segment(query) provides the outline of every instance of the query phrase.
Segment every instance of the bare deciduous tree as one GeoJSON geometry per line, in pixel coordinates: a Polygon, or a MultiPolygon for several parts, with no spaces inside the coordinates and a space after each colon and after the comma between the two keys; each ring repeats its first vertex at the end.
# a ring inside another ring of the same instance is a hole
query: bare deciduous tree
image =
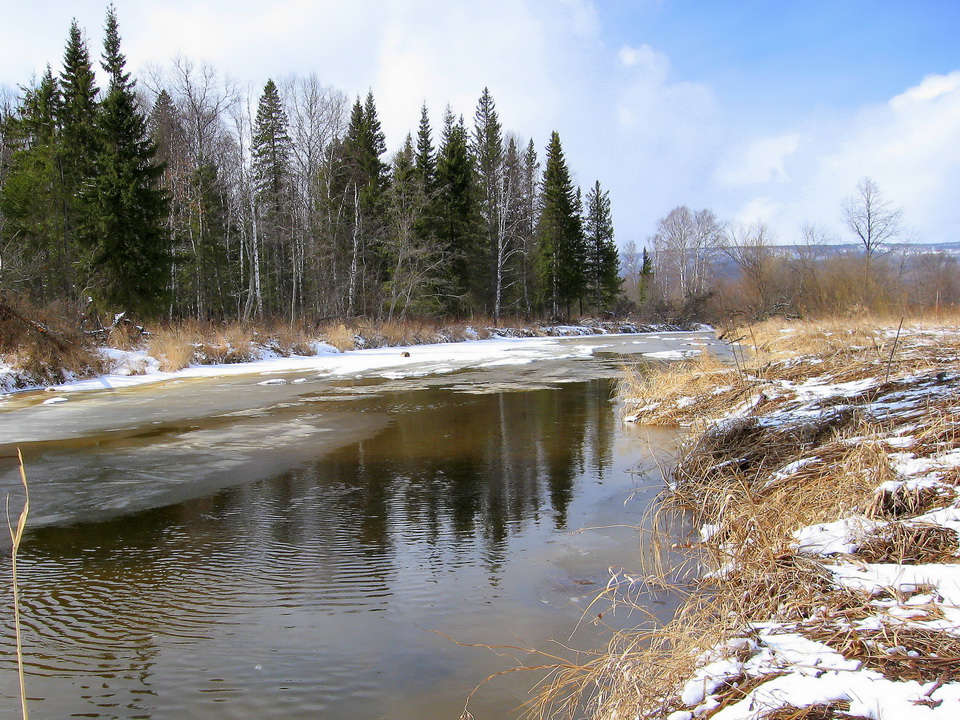
{"type": "Polygon", "coordinates": [[[738,266],[741,276],[739,298],[743,309],[755,319],[762,319],[772,314],[785,311],[787,307],[788,288],[779,276],[782,263],[781,256],[775,247],[776,239],[769,226],[762,222],[750,224],[736,223],[727,228],[727,243],[723,250],[738,266]]]}
{"type": "Polygon", "coordinates": [[[842,217],[847,226],[858,238],[868,259],[874,256],[883,244],[898,237],[902,231],[902,208],[894,208],[889,200],[884,199],[883,193],[871,178],[865,177],[858,182],[856,193],[846,198],[842,205],[842,217]]]}
{"type": "Polygon", "coordinates": [[[716,253],[723,246],[723,229],[712,211],[706,209],[693,213],[687,206],[679,206],[658,221],[657,232],[651,239],[654,255],[655,271],[662,295],[668,302],[684,302],[707,292],[712,262],[716,253]]]}

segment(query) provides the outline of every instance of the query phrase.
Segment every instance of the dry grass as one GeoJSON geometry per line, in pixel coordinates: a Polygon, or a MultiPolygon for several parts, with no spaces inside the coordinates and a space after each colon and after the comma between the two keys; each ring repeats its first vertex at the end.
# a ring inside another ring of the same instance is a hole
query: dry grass
{"type": "Polygon", "coordinates": [[[256,345],[256,332],[254,328],[248,325],[231,323],[225,325],[206,328],[201,338],[196,345],[196,354],[200,364],[232,364],[248,362],[257,358],[256,345]]]}
{"type": "Polygon", "coordinates": [[[16,386],[43,384],[58,384],[74,378],[94,375],[103,371],[102,361],[94,351],[92,340],[80,330],[76,310],[64,304],[55,304],[42,309],[31,306],[21,299],[1,298],[0,303],[0,352],[8,364],[17,369],[16,386]]]}
{"type": "Polygon", "coordinates": [[[919,522],[894,522],[886,525],[870,534],[862,541],[856,554],[858,558],[867,563],[894,563],[910,565],[932,563],[956,563],[959,559],[957,553],[960,549],[956,532],[943,526],[919,522]]]}
{"type": "MultiPolygon", "coordinates": [[[[445,323],[440,320],[422,319],[368,320],[361,318],[317,324],[304,321],[208,322],[185,320],[141,328],[122,316],[108,329],[79,330],[94,321],[75,309],[60,305],[39,309],[25,306],[23,301],[0,298],[0,352],[8,363],[21,371],[14,387],[32,387],[42,383],[56,384],[74,377],[93,375],[111,371],[96,351],[103,344],[122,350],[144,350],[159,361],[161,371],[175,371],[196,364],[221,364],[248,362],[271,352],[283,356],[313,354],[316,342],[325,342],[343,351],[368,348],[450,342],[489,338],[498,333],[527,337],[546,335],[545,328],[531,327],[526,321],[505,318],[497,324],[491,318],[477,317],[464,322],[445,323]]],[[[621,331],[611,323],[592,323],[595,332],[621,331]]],[[[126,360],[125,369],[137,373],[126,360]]]]}
{"type": "Polygon", "coordinates": [[[849,701],[836,701],[829,703],[821,703],[804,707],[798,707],[787,705],[767,712],[760,716],[761,720],[871,720],[865,716],[856,716],[849,713],[850,705],[849,701]]]}
{"type": "Polygon", "coordinates": [[[147,352],[159,360],[161,369],[165,371],[174,371],[196,364],[232,364],[255,360],[265,348],[281,355],[312,353],[311,343],[317,338],[317,333],[301,325],[279,324],[263,326],[246,323],[228,323],[218,324],[184,321],[160,326],[152,331],[147,344],[147,352]]]}
{"type": "Polygon", "coordinates": [[[254,332],[254,338],[261,341],[269,348],[281,356],[298,355],[313,355],[313,343],[319,340],[318,333],[306,323],[275,323],[261,330],[254,332]]]}
{"type": "Polygon", "coordinates": [[[196,334],[188,330],[185,326],[177,325],[175,326],[163,326],[157,329],[148,340],[147,351],[159,361],[161,370],[168,372],[173,372],[189,366],[194,362],[196,355],[196,349],[194,345],[196,334]]]}
{"type": "Polygon", "coordinates": [[[916,516],[930,511],[934,509],[946,507],[955,500],[955,496],[938,487],[911,487],[904,485],[900,485],[893,489],[882,489],[876,492],[872,503],[867,513],[867,517],[893,520],[909,516],[916,516]]]}
{"type": "Polygon", "coordinates": [[[951,682],[960,680],[960,637],[939,629],[888,623],[879,628],[858,628],[826,625],[812,626],[802,630],[804,635],[834,648],[846,658],[860,661],[868,668],[877,670],[890,680],[928,682],[938,681],[951,682]]]}
{"type": "Polygon", "coordinates": [[[106,337],[105,343],[111,347],[126,351],[137,350],[142,348],[147,337],[142,328],[129,322],[122,322],[108,329],[106,337]]]}
{"type": "Polygon", "coordinates": [[[540,686],[540,693],[530,707],[530,715],[543,718],[583,718],[586,707],[591,709],[590,716],[603,720],[637,717],[638,708],[659,713],[677,708],[676,702],[671,697],[670,690],[677,688],[688,678],[698,656],[724,638],[722,628],[716,623],[712,607],[707,604],[692,602],[664,627],[648,632],[619,633],[614,637],[605,653],[600,653],[579,667],[571,666],[559,669],[550,675],[540,686]]]}
{"type": "Polygon", "coordinates": [[[9,494],[6,498],[5,504],[7,523],[11,541],[12,600],[14,617],[14,630],[22,716],[24,720],[28,720],[28,715],[22,647],[22,641],[17,564],[18,555],[30,508],[29,488],[24,467],[22,455],[18,449],[19,472],[24,493],[24,500],[22,509],[15,528],[10,522],[9,505],[9,494]]]}
{"type": "Polygon", "coordinates": [[[324,341],[341,351],[348,351],[356,349],[358,330],[355,328],[348,328],[344,323],[339,323],[322,329],[321,332],[324,341]]]}
{"type": "Polygon", "coordinates": [[[689,424],[700,418],[712,416],[720,408],[729,408],[739,404],[749,397],[752,387],[736,369],[722,363],[709,353],[703,353],[696,359],[668,365],[657,364],[647,368],[624,367],[624,386],[629,388],[627,396],[627,411],[638,423],[652,425],[666,425],[689,424]]]}
{"type": "MultiPolygon", "coordinates": [[[[929,680],[960,678],[960,639],[940,631],[911,630],[905,625],[880,631],[853,631],[854,621],[875,615],[874,597],[839,586],[819,558],[798,555],[794,533],[801,528],[852,516],[895,520],[862,539],[858,555],[863,562],[957,562],[957,533],[907,518],[957,501],[948,488],[877,488],[897,478],[893,454],[904,449],[887,438],[911,435],[909,451],[922,458],[957,449],[960,436],[960,393],[954,364],[960,353],[960,331],[904,322],[853,317],[818,323],[764,324],[727,333],[746,346],[734,368],[711,359],[628,370],[624,393],[628,415],[642,423],[692,425],[691,434],[679,453],[671,485],[651,523],[654,533],[665,531],[680,513],[689,513],[695,526],[711,528],[703,542],[689,545],[684,567],[700,569],[697,588],[672,622],[656,630],[617,635],[605,655],[553,679],[539,705],[540,717],[555,717],[557,699],[590,698],[590,716],[598,720],[653,719],[685,707],[676,699],[683,684],[693,676],[704,651],[751,632],[752,623],[776,621],[791,626],[892,677],[929,680]],[[836,383],[869,379],[860,389],[807,406],[792,389],[799,383],[836,383]],[[802,406],[812,411],[789,414],[802,406]]],[[[772,720],[850,718],[848,703],[831,703],[801,707],[784,706],[762,716],[772,720]]],[[[712,694],[725,706],[742,698],[765,678],[737,678],[712,694]]],[[[958,485],[960,469],[943,471],[941,481],[958,485]]],[[[650,575],[679,576],[675,568],[648,568],[650,575]]],[[[682,548],[687,545],[664,532],[659,541],[682,548]]],[[[570,702],[560,708],[571,718],[578,714],[570,702]]]]}

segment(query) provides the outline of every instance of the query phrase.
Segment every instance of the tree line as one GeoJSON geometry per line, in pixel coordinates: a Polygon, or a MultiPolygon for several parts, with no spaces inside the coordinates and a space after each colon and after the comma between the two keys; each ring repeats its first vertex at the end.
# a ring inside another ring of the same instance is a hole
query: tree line
{"type": "Polygon", "coordinates": [[[960,264],[955,257],[944,251],[909,242],[910,232],[903,222],[903,210],[887,199],[875,181],[865,176],[840,204],[839,217],[853,242],[845,245],[821,226],[807,223],[802,227],[798,243],[783,245],[766,223],[722,223],[710,209],[695,210],[680,205],[658,220],[655,232],[641,249],[631,240],[624,247],[625,295],[632,304],[649,318],[677,321],[760,320],[776,315],[812,317],[869,311],[883,313],[936,311],[960,304],[960,264]]]}
{"type": "Polygon", "coordinates": [[[562,317],[574,312],[610,310],[616,304],[621,285],[609,195],[597,181],[584,193],[574,184],[557,131],[551,134],[541,166],[535,144],[503,129],[491,91],[483,89],[471,125],[447,107],[436,137],[425,103],[416,129],[390,158],[372,92],[350,103],[343,92],[321,84],[315,75],[266,82],[256,103],[244,100],[236,85],[208,65],[177,57],[168,71],[153,70],[138,84],[126,70],[115,7],[108,7],[100,66],[107,83],[100,89],[86,39],[75,21],[71,24],[60,73],[48,69],[7,104],[0,119],[0,290],[26,294],[38,303],[90,301],[101,312],[129,311],[143,317],[218,319],[368,317],[391,319],[413,315],[562,317]]]}

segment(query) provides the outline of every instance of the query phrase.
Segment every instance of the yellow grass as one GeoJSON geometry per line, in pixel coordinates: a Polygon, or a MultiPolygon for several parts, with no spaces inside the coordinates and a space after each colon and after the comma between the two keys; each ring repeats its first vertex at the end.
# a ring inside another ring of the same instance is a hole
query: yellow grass
{"type": "MultiPolygon", "coordinates": [[[[672,622],[660,628],[618,634],[605,652],[576,668],[555,673],[543,687],[535,717],[583,717],[585,702],[593,720],[660,719],[683,707],[676,694],[693,673],[702,653],[722,640],[747,633],[752,622],[776,621],[790,624],[805,635],[827,636],[871,613],[868,596],[838,587],[818,559],[797,554],[795,530],[852,515],[899,520],[862,538],[860,553],[865,561],[914,562],[956,561],[957,536],[938,527],[910,522],[908,517],[955,500],[944,490],[919,489],[876,492],[879,484],[895,478],[892,454],[902,450],[884,440],[902,428],[916,438],[909,450],[921,457],[958,448],[960,388],[955,359],[960,355],[960,318],[948,326],[925,319],[905,321],[850,316],[821,322],[773,322],[727,331],[745,350],[732,367],[712,358],[627,370],[623,390],[627,415],[638,422],[691,426],[691,431],[678,456],[672,479],[651,523],[661,542],[688,553],[679,563],[699,571],[690,596],[672,622]],[[784,424],[760,422],[759,418],[793,402],[791,386],[806,381],[841,382],[874,378],[862,392],[853,392],[838,406],[823,405],[818,413],[784,424]],[[882,394],[912,391],[928,386],[950,391],[931,401],[915,403],[912,415],[873,420],[857,409],[882,394]],[[679,512],[689,514],[695,527],[712,526],[716,529],[704,542],[686,543],[669,533],[679,512]],[[790,472],[777,472],[798,460],[790,472]]],[[[898,639],[921,654],[910,670],[916,680],[935,680],[946,670],[960,678],[960,661],[953,638],[941,632],[912,638],[902,631],[898,639]],[[924,664],[922,657],[938,655],[955,659],[924,664]]],[[[884,656],[878,640],[865,635],[838,640],[836,646],[843,654],[866,661],[884,656]]],[[[830,718],[844,708],[830,706],[784,707],[767,715],[771,718],[830,718]]],[[[675,568],[643,568],[651,582],[684,575],[675,568]]],[[[723,704],[744,697],[742,684],[734,683],[717,694],[723,704]]],[[[944,475],[945,482],[960,482],[959,472],[944,475]]]]}

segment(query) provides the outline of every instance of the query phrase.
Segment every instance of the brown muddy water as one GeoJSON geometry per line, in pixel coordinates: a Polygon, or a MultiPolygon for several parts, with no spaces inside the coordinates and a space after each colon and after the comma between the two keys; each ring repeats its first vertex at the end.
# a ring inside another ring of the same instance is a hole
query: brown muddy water
{"type": "MultiPolygon", "coordinates": [[[[659,464],[670,457],[676,438],[668,431],[622,426],[615,403],[617,364],[610,359],[589,359],[409,380],[361,379],[330,381],[269,402],[189,420],[152,420],[135,427],[22,444],[34,506],[19,562],[27,687],[32,718],[236,718],[429,720],[461,717],[466,697],[485,677],[521,665],[541,664],[533,648],[575,659],[572,649],[601,648],[612,629],[634,625],[640,618],[592,601],[609,580],[609,567],[637,568],[645,540],[635,528],[661,486],[659,464]],[[516,647],[494,652],[467,644],[516,647]]],[[[542,676],[532,671],[507,674],[484,684],[469,703],[477,720],[508,718],[542,676]]],[[[0,655],[0,717],[19,717],[9,590],[5,593],[0,655]]],[[[186,385],[183,397],[236,397],[265,390],[244,379],[186,385]]],[[[1,465],[3,494],[11,494],[11,515],[19,512],[15,464],[8,456],[1,465]]],[[[666,594],[640,597],[652,612],[668,615],[676,599],[666,594]]],[[[146,388],[131,393],[154,398],[160,390],[146,388]]],[[[9,557],[0,567],[9,578],[9,557]]]]}

